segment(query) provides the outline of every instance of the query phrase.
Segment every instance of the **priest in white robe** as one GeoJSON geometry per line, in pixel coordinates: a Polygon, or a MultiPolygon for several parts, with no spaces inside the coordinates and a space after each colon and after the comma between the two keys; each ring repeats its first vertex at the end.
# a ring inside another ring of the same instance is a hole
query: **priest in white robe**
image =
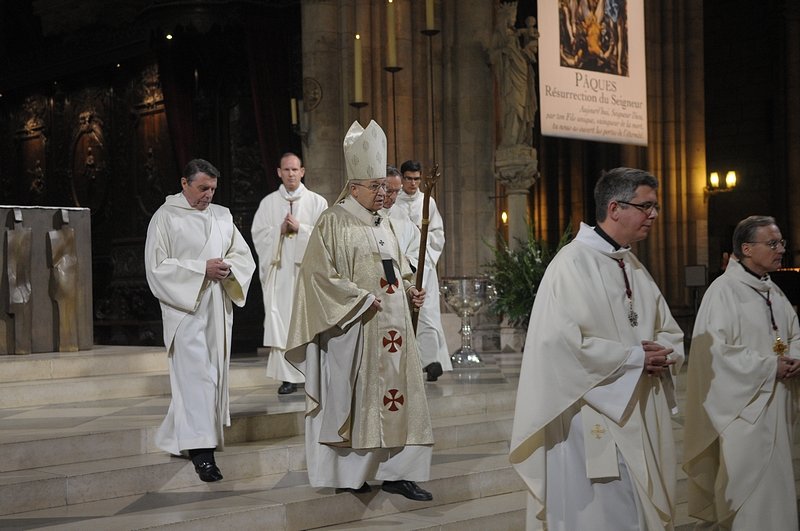
{"type": "Polygon", "coordinates": [[[420,232],[417,226],[413,224],[407,216],[390,217],[392,208],[396,201],[397,196],[402,189],[402,177],[398,169],[388,165],[386,180],[385,198],[383,208],[379,211],[382,217],[387,218],[397,239],[402,254],[411,266],[415,273],[419,255],[419,248],[420,232]]]}
{"type": "Polygon", "coordinates": [[[148,284],[161,305],[165,343],[168,353],[172,397],[166,417],[156,432],[155,443],[161,449],[174,455],[189,454],[202,481],[219,481],[222,477],[213,453],[224,448],[223,426],[230,426],[228,381],[233,313],[232,304],[243,307],[255,265],[250,249],[235,225],[229,209],[211,203],[219,177],[218,169],[203,159],[194,159],[187,164],[181,179],[182,192],[167,197],[164,204],[155,212],[149,224],[145,246],[145,267],[148,284]]]}
{"type": "Polygon", "coordinates": [[[268,195],[261,201],[253,219],[251,230],[254,246],[259,259],[259,273],[262,289],[265,315],[263,345],[270,348],[266,372],[267,376],[282,382],[278,394],[288,394],[296,391],[298,383],[304,382],[303,374],[285,360],[286,341],[292,309],[295,281],[312,229],[321,214],[329,205],[322,196],[311,191],[302,182],[305,172],[301,159],[293,153],[286,153],[281,157],[277,173],[282,183],[278,190],[268,195]]]}
{"type": "Polygon", "coordinates": [[[426,295],[411,283],[413,275],[402,255],[391,225],[379,213],[385,199],[386,137],[374,120],[365,130],[356,121],[345,136],[344,149],[348,181],[338,201],[321,215],[313,231],[299,273],[287,346],[287,358],[305,374],[306,410],[305,435],[308,476],[311,486],[344,488],[359,493],[371,490],[368,480],[382,480],[381,489],[420,501],[432,500],[432,495],[416,483],[429,480],[433,436],[421,368],[410,317],[410,304],[420,307],[426,295]]]}
{"type": "MultiPolygon", "coordinates": [[[[441,320],[439,288],[437,265],[445,244],[445,236],[442,217],[438,210],[435,200],[431,196],[429,207],[429,219],[426,243],[426,255],[423,280],[423,286],[427,294],[424,304],[419,313],[417,325],[417,340],[423,365],[428,381],[436,381],[443,371],[452,371],[452,364],[441,320]]],[[[424,194],[419,191],[421,176],[421,163],[408,160],[401,165],[402,183],[403,188],[399,193],[390,214],[393,219],[408,218],[419,230],[422,226],[423,202],[424,194]]],[[[412,263],[416,269],[417,256],[412,263]]]]}
{"type": "Polygon", "coordinates": [[[527,529],[615,531],[673,529],[675,512],[676,464],[671,418],[675,407],[673,377],[683,360],[683,335],[652,277],[631,250],[630,245],[647,237],[658,215],[657,179],[645,171],[618,167],[603,175],[594,189],[598,226],[581,225],[577,238],[561,249],[548,267],[535,296],[523,357],[512,434],[510,460],[528,487],[527,529]]]}
{"type": "Polygon", "coordinates": [[[781,289],[773,283],[769,274],[781,266],[786,244],[773,217],[751,216],[738,223],[733,235],[733,254],[723,274],[712,283],[704,295],[694,326],[687,380],[684,468],[688,476],[689,515],[721,529],[746,530],[798,530],[797,496],[792,452],[795,423],[798,413],[798,373],[800,369],[800,327],[797,314],[781,289]]]}

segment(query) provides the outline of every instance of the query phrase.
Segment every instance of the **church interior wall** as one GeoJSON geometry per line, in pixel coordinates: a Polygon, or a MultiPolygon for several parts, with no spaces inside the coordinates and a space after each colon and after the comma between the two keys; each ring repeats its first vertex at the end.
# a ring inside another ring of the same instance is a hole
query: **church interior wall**
{"type": "MultiPolygon", "coordinates": [[[[570,224],[575,232],[580,221],[594,222],[592,188],[601,171],[622,164],[644,166],[662,179],[662,215],[651,239],[636,249],[675,307],[687,307],[691,297],[683,282],[683,265],[704,264],[714,273],[736,221],[752,213],[774,214],[790,242],[800,230],[800,213],[794,214],[798,189],[798,107],[792,100],[798,77],[798,60],[789,43],[797,42],[798,8],[787,0],[754,4],[747,2],[653,0],[646,3],[651,144],[646,148],[535,136],[540,176],[531,189],[527,206],[538,237],[554,243],[570,224]],[[707,196],[703,190],[709,170],[742,172],[736,191],[707,196]]],[[[0,199],[5,204],[91,206],[96,341],[156,345],[160,340],[158,306],[147,289],[141,262],[146,224],[165,194],[178,192],[178,170],[160,77],[156,27],[175,13],[156,13],[163,19],[142,21],[152,1],[87,2],[85,11],[58,18],[59,3],[49,0],[3,2],[0,45],[0,199]],[[120,7],[115,18],[108,15],[110,7],[120,7]]],[[[387,132],[389,160],[419,159],[427,169],[436,160],[443,173],[434,195],[444,216],[447,242],[439,276],[477,275],[492,254],[484,242],[494,241],[506,192],[494,177],[493,154],[497,139],[496,101],[487,51],[498,0],[436,1],[437,23],[442,32],[431,38],[421,33],[425,24],[424,3],[398,0],[398,57],[402,70],[393,75],[385,71],[385,17],[383,3],[363,0],[306,1],[262,2],[271,49],[263,66],[272,84],[268,98],[276,119],[267,134],[272,159],[287,149],[303,152],[309,187],[333,201],[344,183],[341,136],[353,120],[377,120],[387,132]],[[353,108],[353,33],[363,27],[367,32],[364,51],[366,107],[353,108]],[[302,98],[299,127],[290,126],[289,97],[302,98]]],[[[243,234],[249,239],[249,225],[259,199],[278,185],[272,167],[266,167],[258,136],[241,18],[227,12],[224,24],[198,29],[184,20],[184,31],[196,41],[182,57],[200,66],[192,107],[198,121],[195,154],[209,158],[224,172],[217,201],[230,207],[243,234]]],[[[254,282],[246,309],[237,312],[234,334],[239,349],[252,349],[259,338],[262,315],[260,286],[254,282]]],[[[518,24],[537,9],[535,0],[518,2],[518,24]]],[[[797,263],[795,245],[787,256],[787,266],[797,263]]]]}

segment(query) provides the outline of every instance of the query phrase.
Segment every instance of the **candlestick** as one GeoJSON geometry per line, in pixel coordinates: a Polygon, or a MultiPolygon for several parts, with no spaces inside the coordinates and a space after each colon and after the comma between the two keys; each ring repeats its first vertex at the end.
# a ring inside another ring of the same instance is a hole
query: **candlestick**
{"type": "Polygon", "coordinates": [[[434,0],[426,0],[426,29],[429,30],[435,29],[434,18],[434,0]]]}
{"type": "Polygon", "coordinates": [[[291,116],[291,124],[293,125],[297,125],[298,123],[297,108],[297,102],[296,98],[291,98],[290,102],[291,116]]]}
{"type": "Polygon", "coordinates": [[[354,99],[357,103],[363,101],[362,72],[362,52],[360,34],[355,34],[354,53],[354,99]]]}
{"type": "Polygon", "coordinates": [[[386,16],[387,32],[387,67],[397,66],[396,28],[395,19],[395,9],[393,0],[388,0],[386,16]]]}

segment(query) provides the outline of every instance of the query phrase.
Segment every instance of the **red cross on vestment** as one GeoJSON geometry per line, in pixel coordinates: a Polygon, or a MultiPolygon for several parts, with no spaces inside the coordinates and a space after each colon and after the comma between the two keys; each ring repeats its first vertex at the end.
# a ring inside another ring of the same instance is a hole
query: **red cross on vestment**
{"type": "Polygon", "coordinates": [[[400,393],[398,389],[390,389],[383,399],[384,406],[388,406],[388,411],[398,411],[400,406],[404,405],[404,396],[400,393]]]}
{"type": "Polygon", "coordinates": [[[388,333],[388,337],[384,336],[382,339],[383,346],[387,348],[388,352],[393,353],[398,352],[399,348],[402,347],[403,340],[401,336],[398,331],[394,330],[390,330],[388,333]]]}
{"type": "Polygon", "coordinates": [[[395,283],[390,283],[386,280],[384,278],[380,278],[380,287],[385,290],[387,294],[391,294],[395,293],[396,289],[399,288],[399,280],[395,280],[395,283]]]}

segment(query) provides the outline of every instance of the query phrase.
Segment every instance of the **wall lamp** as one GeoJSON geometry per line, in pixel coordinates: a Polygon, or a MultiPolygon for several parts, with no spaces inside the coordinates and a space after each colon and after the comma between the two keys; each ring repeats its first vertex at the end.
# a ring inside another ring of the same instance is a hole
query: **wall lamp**
{"type": "Polygon", "coordinates": [[[729,170],[726,174],[724,182],[720,182],[720,173],[716,171],[711,172],[709,175],[707,185],[704,189],[704,197],[706,200],[709,195],[714,195],[718,193],[733,191],[737,184],[737,175],[735,170],[729,170]]]}

